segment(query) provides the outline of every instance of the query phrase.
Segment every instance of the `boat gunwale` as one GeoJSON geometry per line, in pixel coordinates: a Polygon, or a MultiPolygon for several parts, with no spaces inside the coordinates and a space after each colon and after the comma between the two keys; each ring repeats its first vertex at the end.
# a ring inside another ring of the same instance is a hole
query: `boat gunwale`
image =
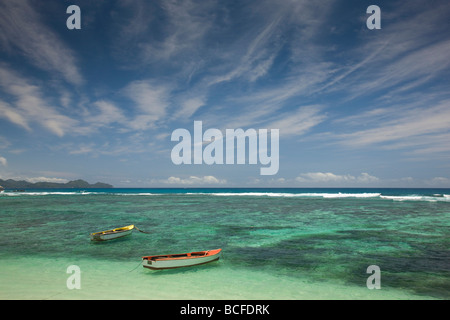
{"type": "MultiPolygon", "coordinates": [[[[190,265],[186,265],[167,267],[154,267],[151,265],[143,265],[143,267],[148,269],[155,270],[159,270],[176,269],[185,267],[189,267],[202,265],[216,261],[220,260],[220,256],[218,256],[213,259],[214,260],[206,261],[190,265]]],[[[205,256],[203,257],[207,257],[209,256],[205,256]]],[[[154,260],[157,261],[159,260],[154,260]]]]}
{"type": "Polygon", "coordinates": [[[128,225],[130,226],[121,227],[113,229],[103,231],[92,233],[91,234],[91,235],[95,235],[110,234],[120,233],[133,230],[136,227],[133,225],[128,225]]]}
{"type": "Polygon", "coordinates": [[[218,255],[221,253],[222,249],[214,249],[212,250],[198,251],[186,253],[176,254],[159,255],[151,256],[143,256],[142,258],[143,260],[156,261],[163,261],[184,260],[195,259],[216,256],[214,255],[218,255]],[[202,255],[197,255],[197,254],[201,254],[202,255]]]}

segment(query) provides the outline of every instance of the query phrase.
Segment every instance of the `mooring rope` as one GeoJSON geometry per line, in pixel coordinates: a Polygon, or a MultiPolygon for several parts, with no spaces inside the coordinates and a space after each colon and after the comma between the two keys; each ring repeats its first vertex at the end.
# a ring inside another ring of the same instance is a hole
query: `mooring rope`
{"type": "Polygon", "coordinates": [[[143,260],[141,260],[137,266],[133,269],[129,271],[128,272],[128,273],[133,271],[137,269],[141,264],[142,266],[143,260]]]}
{"type": "Polygon", "coordinates": [[[148,234],[150,234],[150,232],[146,232],[141,230],[136,226],[133,227],[140,232],[148,234]]]}

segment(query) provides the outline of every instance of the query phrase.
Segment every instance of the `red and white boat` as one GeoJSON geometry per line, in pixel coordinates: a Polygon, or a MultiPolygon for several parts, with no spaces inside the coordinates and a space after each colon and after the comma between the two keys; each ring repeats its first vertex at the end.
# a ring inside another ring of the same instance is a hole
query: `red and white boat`
{"type": "Polygon", "coordinates": [[[142,257],[143,261],[143,267],[155,270],[176,268],[192,266],[199,265],[215,261],[220,258],[222,249],[216,249],[212,250],[203,251],[177,254],[146,256],[142,257]]]}

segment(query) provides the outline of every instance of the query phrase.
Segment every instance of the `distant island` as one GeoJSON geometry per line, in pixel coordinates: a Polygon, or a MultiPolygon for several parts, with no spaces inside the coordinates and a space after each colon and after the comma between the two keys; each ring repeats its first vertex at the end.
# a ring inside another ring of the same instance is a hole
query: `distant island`
{"type": "Polygon", "coordinates": [[[66,182],[68,183],[41,182],[32,183],[24,180],[18,181],[12,179],[4,180],[0,179],[0,185],[5,189],[43,189],[58,188],[77,189],[100,188],[113,188],[113,186],[109,184],[98,182],[94,184],[90,184],[82,179],[66,182]]]}

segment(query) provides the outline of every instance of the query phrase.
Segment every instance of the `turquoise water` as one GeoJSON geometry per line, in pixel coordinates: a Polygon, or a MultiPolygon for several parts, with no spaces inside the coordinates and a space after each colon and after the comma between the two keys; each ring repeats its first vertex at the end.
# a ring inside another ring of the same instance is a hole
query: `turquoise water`
{"type": "Polygon", "coordinates": [[[0,194],[0,218],[2,229],[0,236],[0,298],[5,299],[446,299],[450,298],[450,189],[99,189],[95,190],[28,190],[23,193],[5,192],[0,194]],[[223,248],[223,256],[220,261],[197,267],[160,271],[145,270],[140,264],[141,256],[202,250],[223,248]],[[150,235],[135,230],[131,236],[103,243],[92,243],[88,233],[133,224],[150,235]],[[368,290],[365,282],[370,275],[366,271],[369,265],[378,265],[381,271],[381,289],[368,290]],[[69,265],[79,265],[81,289],[68,290],[66,282],[70,275],[66,271],[69,265]]]}

